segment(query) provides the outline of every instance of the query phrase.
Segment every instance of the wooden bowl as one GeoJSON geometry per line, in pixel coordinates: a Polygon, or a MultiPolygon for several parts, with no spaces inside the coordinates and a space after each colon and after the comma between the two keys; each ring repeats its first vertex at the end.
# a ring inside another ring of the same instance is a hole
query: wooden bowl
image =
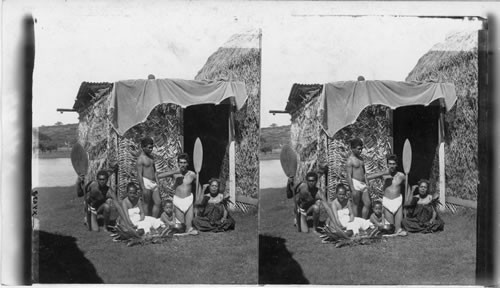
{"type": "Polygon", "coordinates": [[[176,223],[173,227],[172,229],[174,233],[184,233],[186,230],[186,225],[182,223],[176,223]]]}
{"type": "Polygon", "coordinates": [[[379,231],[380,231],[384,234],[393,234],[395,231],[395,226],[392,224],[386,224],[381,227],[379,227],[379,231]]]}

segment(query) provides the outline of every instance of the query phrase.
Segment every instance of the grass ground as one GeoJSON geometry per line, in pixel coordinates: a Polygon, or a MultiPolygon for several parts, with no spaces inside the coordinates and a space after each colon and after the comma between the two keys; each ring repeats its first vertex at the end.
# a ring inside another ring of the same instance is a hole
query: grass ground
{"type": "Polygon", "coordinates": [[[363,246],[336,248],[331,244],[322,244],[319,237],[311,233],[298,233],[293,225],[293,202],[287,198],[284,189],[265,189],[260,191],[259,250],[259,283],[264,284],[343,284],[347,285],[364,284],[391,284],[396,285],[419,284],[464,284],[471,285],[475,283],[476,216],[474,210],[464,210],[454,215],[446,213],[441,215],[445,223],[445,231],[434,234],[411,234],[406,237],[397,237],[381,242],[363,246]]]}
{"type": "Polygon", "coordinates": [[[258,278],[257,243],[257,211],[247,214],[236,213],[232,214],[236,221],[236,230],[225,233],[202,233],[197,236],[188,236],[178,237],[166,243],[129,247],[122,243],[114,243],[107,232],[89,232],[83,222],[82,199],[77,197],[73,187],[58,187],[56,188],[39,188],[39,200],[38,213],[40,221],[39,245],[39,268],[38,275],[40,283],[141,283],[145,284],[164,283],[186,284],[191,283],[204,283],[208,284],[223,283],[257,283],[258,278]]]}

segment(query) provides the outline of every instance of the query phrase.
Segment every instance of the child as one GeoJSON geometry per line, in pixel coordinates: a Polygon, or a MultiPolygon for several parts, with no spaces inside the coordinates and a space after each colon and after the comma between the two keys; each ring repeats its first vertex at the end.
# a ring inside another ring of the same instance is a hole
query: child
{"type": "Polygon", "coordinates": [[[175,217],[174,215],[173,204],[172,200],[169,199],[165,201],[164,210],[160,218],[162,222],[170,228],[172,228],[174,227],[176,223],[180,223],[175,217]]]}
{"type": "Polygon", "coordinates": [[[373,213],[370,218],[370,222],[376,227],[380,229],[381,227],[382,229],[385,224],[389,224],[389,223],[385,218],[384,220],[382,216],[383,210],[383,206],[381,202],[379,201],[375,201],[373,207],[373,213]]]}
{"type": "Polygon", "coordinates": [[[337,197],[331,204],[334,216],[337,217],[340,224],[348,230],[352,230],[354,235],[359,234],[360,230],[365,231],[375,226],[368,220],[354,216],[352,200],[347,197],[346,187],[342,184],[338,184],[336,189],[337,197]]]}

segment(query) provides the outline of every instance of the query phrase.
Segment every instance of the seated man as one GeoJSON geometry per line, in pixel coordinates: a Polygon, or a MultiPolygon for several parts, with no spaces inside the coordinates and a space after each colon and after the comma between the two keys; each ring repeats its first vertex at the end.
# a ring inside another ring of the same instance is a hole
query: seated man
{"type": "Polygon", "coordinates": [[[347,197],[347,193],[346,188],[343,184],[337,184],[336,190],[337,198],[333,201],[331,205],[334,216],[338,217],[338,222],[340,222],[342,228],[353,231],[353,235],[359,234],[360,230],[365,231],[369,229],[375,227],[369,220],[354,216],[353,205],[352,200],[347,197]]]}
{"type": "MultiPolygon", "coordinates": [[[[97,181],[92,181],[84,186],[84,178],[82,174],[79,179],[77,187],[77,193],[79,197],[85,195],[85,200],[88,206],[85,210],[90,210],[91,214],[93,214],[92,218],[97,217],[97,215],[103,215],[104,225],[103,230],[107,232],[110,219],[111,209],[116,209],[117,197],[112,188],[107,185],[108,177],[108,172],[101,170],[96,174],[97,181]]],[[[96,224],[98,220],[93,220],[95,227],[91,227],[93,231],[99,231],[99,228],[96,224]]]]}
{"type": "MultiPolygon", "coordinates": [[[[313,219],[313,232],[318,233],[316,230],[319,222],[320,211],[320,207],[322,198],[319,192],[319,188],[316,186],[318,178],[317,174],[313,172],[309,172],[306,176],[306,183],[301,182],[297,186],[293,187],[289,182],[294,180],[290,178],[287,188],[293,190],[286,193],[294,195],[297,206],[297,210],[296,213],[300,213],[303,222],[308,215],[312,215],[313,219]],[[295,193],[292,191],[295,190],[295,193]]],[[[301,225],[300,223],[296,223],[297,225],[301,225]]],[[[301,231],[304,232],[309,232],[307,231],[301,231]]]]}
{"type": "Polygon", "coordinates": [[[139,196],[139,193],[137,187],[134,183],[128,183],[127,188],[127,197],[122,200],[122,208],[126,213],[126,217],[124,220],[125,223],[130,224],[135,228],[139,229],[143,229],[145,234],[150,233],[151,228],[157,229],[162,226],[164,226],[164,224],[160,219],[149,216],[145,216],[142,200],[139,196]]]}

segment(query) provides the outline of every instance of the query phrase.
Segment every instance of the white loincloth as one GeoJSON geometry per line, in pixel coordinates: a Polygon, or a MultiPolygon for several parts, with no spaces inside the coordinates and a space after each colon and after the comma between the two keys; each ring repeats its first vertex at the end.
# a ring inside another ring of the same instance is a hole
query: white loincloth
{"type": "Polygon", "coordinates": [[[179,197],[175,195],[174,195],[173,199],[173,203],[175,207],[176,207],[184,213],[186,213],[192,205],[193,203],[193,196],[192,194],[184,198],[179,197]]]}
{"type": "Polygon", "coordinates": [[[352,181],[354,190],[359,191],[365,191],[363,190],[367,189],[367,185],[365,183],[353,178],[352,181]]]}
{"type": "Polygon", "coordinates": [[[382,200],[382,203],[385,209],[387,209],[390,213],[394,214],[399,210],[402,205],[402,195],[399,195],[399,196],[393,199],[390,199],[384,196],[382,200]]]}
{"type": "Polygon", "coordinates": [[[148,190],[155,190],[158,186],[158,184],[154,181],[150,179],[143,177],[144,188],[148,190]]]}

